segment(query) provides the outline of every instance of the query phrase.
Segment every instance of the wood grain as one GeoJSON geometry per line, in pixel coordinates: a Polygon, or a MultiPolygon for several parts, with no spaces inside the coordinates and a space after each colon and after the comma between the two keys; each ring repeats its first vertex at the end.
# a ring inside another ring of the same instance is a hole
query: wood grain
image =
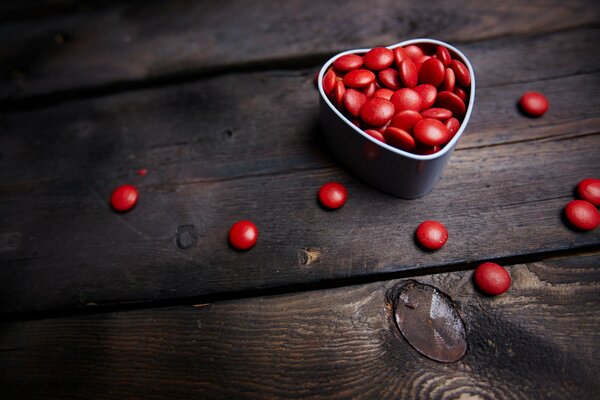
{"type": "Polygon", "coordinates": [[[509,267],[513,282],[508,293],[495,298],[483,296],[473,288],[470,271],[420,276],[417,280],[434,286],[451,297],[467,327],[468,350],[465,357],[457,363],[439,363],[425,358],[407,344],[396,328],[386,296],[400,281],[387,281],[327,290],[206,304],[0,324],[0,385],[7,398],[74,398],[97,399],[120,398],[220,398],[409,399],[424,398],[541,399],[592,398],[600,391],[600,338],[598,322],[600,318],[600,259],[597,255],[539,262],[509,267]]]}
{"type": "MultiPolygon", "coordinates": [[[[598,37],[598,29],[554,34],[551,43],[565,49],[568,43],[587,43],[587,50],[573,45],[572,63],[589,68],[580,73],[571,64],[549,63],[556,55],[542,41],[533,40],[511,57],[531,59],[538,67],[532,81],[498,84],[491,72],[482,73],[473,118],[440,183],[432,193],[421,199],[405,202],[377,192],[340,168],[319,139],[317,99],[310,71],[271,71],[227,74],[184,85],[65,103],[44,109],[1,114],[0,156],[0,264],[4,275],[0,283],[0,310],[3,314],[128,302],[148,302],[305,284],[332,284],[336,281],[418,269],[467,264],[484,259],[521,257],[600,246],[600,232],[581,233],[570,230],[561,219],[561,210],[573,196],[573,188],[581,178],[600,175],[600,121],[596,112],[600,107],[600,73],[594,71],[600,64],[587,37],[598,37]],[[429,254],[418,249],[411,240],[415,228],[423,219],[440,219],[450,229],[450,241],[442,251],[429,254]],[[242,218],[254,219],[262,233],[258,246],[248,253],[235,253],[226,244],[228,226],[242,218]],[[351,190],[348,205],[333,213],[319,209],[314,195],[321,184],[331,180],[341,181],[351,190]],[[115,186],[128,182],[140,186],[141,202],[130,214],[118,215],[109,210],[107,200],[115,186]],[[536,89],[549,95],[551,111],[541,119],[531,119],[518,114],[515,104],[522,91],[536,89]],[[140,166],[151,171],[143,178],[134,174],[140,166]]],[[[497,39],[495,52],[487,48],[485,58],[497,60],[505,56],[506,43],[497,39]]]]}
{"type": "Polygon", "coordinates": [[[185,79],[203,73],[250,67],[317,65],[341,50],[390,44],[416,37],[431,37],[455,43],[475,42],[501,36],[511,37],[561,31],[597,24],[600,14],[598,3],[590,0],[522,2],[511,0],[489,2],[427,1],[328,1],[314,3],[307,7],[304,1],[219,2],[180,0],[166,3],[158,1],[108,3],[95,1],[30,2],[24,5],[7,4],[2,7],[0,31],[3,45],[0,49],[0,98],[5,100],[61,92],[65,95],[87,92],[83,89],[100,88],[115,90],[128,87],[126,82],[145,85],[150,80],[178,77],[185,79]]]}

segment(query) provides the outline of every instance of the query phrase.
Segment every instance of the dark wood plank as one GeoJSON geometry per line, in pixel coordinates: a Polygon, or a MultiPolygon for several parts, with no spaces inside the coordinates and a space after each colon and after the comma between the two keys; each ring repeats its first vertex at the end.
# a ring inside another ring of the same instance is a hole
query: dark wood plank
{"type": "MultiPolygon", "coordinates": [[[[153,301],[362,277],[369,275],[468,263],[480,259],[519,257],[587,247],[599,247],[600,232],[578,233],[567,228],[561,220],[561,210],[572,197],[574,185],[585,176],[600,176],[599,96],[600,74],[592,71],[576,75],[571,66],[562,63],[564,70],[536,61],[555,59],[554,51],[535,39],[539,47],[517,46],[538,65],[534,82],[513,84],[491,85],[492,73],[482,75],[475,111],[469,128],[437,188],[426,197],[412,201],[399,200],[373,190],[340,168],[318,139],[317,98],[309,71],[274,71],[224,75],[185,85],[63,104],[40,111],[1,114],[0,203],[1,230],[0,253],[0,312],[8,313],[122,302],[153,301]],[[440,218],[450,229],[451,240],[442,251],[431,254],[420,251],[412,241],[412,232],[423,219],[440,218]],[[230,224],[241,218],[253,218],[262,231],[258,246],[246,254],[229,250],[225,239],[230,224]],[[326,212],[316,205],[315,194],[320,184],[335,179],[347,185],[351,194],[348,205],[335,213],[326,212]],[[116,215],[108,209],[107,199],[113,187],[129,181],[141,187],[141,202],[130,214],[116,215]],[[547,92],[552,105],[548,115],[536,120],[520,116],[514,104],[527,88],[547,92]],[[179,227],[192,225],[198,239],[194,247],[185,249],[176,246],[179,227]],[[151,174],[142,178],[133,173],[139,167],[149,168],[151,174]]],[[[598,36],[598,29],[564,33],[564,43],[598,36]]],[[[598,58],[580,48],[572,64],[598,66],[598,58]]],[[[497,53],[486,50],[492,59],[506,48],[498,42],[497,53]]]]}
{"type": "Polygon", "coordinates": [[[600,17],[600,8],[597,2],[587,0],[528,2],[509,0],[489,2],[470,1],[420,2],[382,0],[375,4],[356,1],[307,3],[303,1],[263,1],[259,2],[233,1],[217,3],[180,0],[166,3],[158,1],[108,3],[69,1],[6,8],[1,16],[0,35],[3,45],[0,49],[0,99],[10,99],[112,85],[116,87],[127,81],[134,82],[166,76],[184,76],[197,73],[250,66],[292,65],[323,62],[328,56],[342,50],[388,44],[416,37],[433,37],[452,42],[470,42],[500,36],[530,35],[540,33],[565,30],[597,23],[600,17]]]}
{"type": "Polygon", "coordinates": [[[400,336],[392,318],[392,309],[387,295],[401,281],[390,281],[328,290],[190,306],[91,315],[0,324],[0,385],[7,398],[77,398],[94,399],[117,398],[310,398],[403,399],[430,398],[539,399],[592,398],[600,392],[600,338],[598,327],[600,315],[600,256],[591,256],[540,262],[509,267],[513,282],[507,294],[493,298],[483,296],[473,288],[470,271],[416,277],[419,282],[431,284],[450,296],[465,324],[468,344],[466,356],[458,362],[446,364],[435,362],[420,355],[400,336]]]}

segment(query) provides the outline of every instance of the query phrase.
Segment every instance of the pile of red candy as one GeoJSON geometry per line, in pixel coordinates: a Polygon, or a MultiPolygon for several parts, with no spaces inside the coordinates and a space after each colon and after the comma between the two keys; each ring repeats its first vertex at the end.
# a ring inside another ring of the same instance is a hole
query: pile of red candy
{"type": "Polygon", "coordinates": [[[394,147],[417,154],[424,155],[436,153],[451,140],[459,129],[466,112],[471,84],[469,69],[459,60],[453,58],[447,47],[429,44],[413,44],[391,50],[384,47],[373,48],[364,55],[346,54],[336,59],[323,77],[323,90],[335,106],[357,126],[373,137],[394,147]]]}

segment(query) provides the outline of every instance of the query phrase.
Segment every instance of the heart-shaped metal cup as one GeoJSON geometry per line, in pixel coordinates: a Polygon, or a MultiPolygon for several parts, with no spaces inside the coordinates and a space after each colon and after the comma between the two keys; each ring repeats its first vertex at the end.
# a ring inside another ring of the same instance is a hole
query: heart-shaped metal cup
{"type": "Polygon", "coordinates": [[[387,47],[391,49],[412,44],[433,45],[442,45],[448,49],[453,59],[457,59],[467,66],[471,79],[470,89],[465,116],[457,133],[439,152],[428,155],[418,155],[398,149],[375,139],[356,126],[335,107],[323,91],[322,82],[324,75],[335,59],[346,54],[363,54],[371,49],[354,49],[337,54],[324,64],[318,76],[318,85],[320,96],[320,116],[322,132],[326,142],[335,156],[356,175],[376,188],[401,198],[411,199],[420,197],[431,191],[439,179],[457,143],[468,125],[475,99],[475,76],[470,62],[458,49],[444,42],[432,39],[421,38],[401,42],[387,47]]]}

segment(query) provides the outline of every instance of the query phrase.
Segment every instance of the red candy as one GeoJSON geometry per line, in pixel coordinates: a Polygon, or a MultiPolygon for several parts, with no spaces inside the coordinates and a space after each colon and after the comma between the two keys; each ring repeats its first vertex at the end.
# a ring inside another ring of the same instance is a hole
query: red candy
{"type": "Polygon", "coordinates": [[[450,134],[447,127],[441,122],[435,119],[428,118],[424,118],[415,125],[413,132],[415,139],[420,143],[429,146],[434,146],[446,144],[450,139],[450,134]]]}
{"type": "Polygon", "coordinates": [[[422,84],[430,84],[436,87],[440,85],[443,81],[445,76],[445,71],[444,64],[440,60],[433,58],[429,58],[422,64],[419,70],[419,82],[422,84]]]}
{"type": "Polygon", "coordinates": [[[337,71],[344,72],[348,72],[352,70],[360,68],[363,64],[363,59],[361,56],[353,54],[349,54],[342,56],[337,59],[333,62],[333,66],[337,71]]]}
{"type": "Polygon", "coordinates": [[[318,195],[319,200],[321,204],[325,207],[329,209],[336,209],[342,207],[345,203],[347,199],[347,192],[344,186],[339,183],[335,182],[330,182],[323,185],[320,189],[318,195]]]}
{"type": "Polygon", "coordinates": [[[421,108],[421,99],[419,95],[414,89],[404,88],[397,91],[393,95],[390,100],[393,104],[396,112],[407,110],[419,111],[421,108]]]}
{"type": "Polygon", "coordinates": [[[395,69],[390,68],[379,71],[378,76],[379,80],[383,86],[393,90],[396,90],[400,88],[399,74],[395,69]]]}
{"type": "Polygon", "coordinates": [[[394,105],[391,101],[377,97],[372,97],[363,105],[360,111],[360,118],[366,123],[372,126],[381,126],[389,122],[394,115],[395,111],[394,105]]]}
{"type": "Polygon", "coordinates": [[[375,81],[375,74],[369,70],[361,69],[357,69],[349,72],[344,76],[343,81],[346,86],[354,88],[361,88],[365,87],[369,85],[375,81]]]}
{"type": "Polygon", "coordinates": [[[594,229],[600,225],[600,211],[589,202],[582,200],[574,200],[569,202],[565,208],[565,215],[571,224],[576,228],[582,230],[589,231],[594,229]]]}
{"type": "Polygon", "coordinates": [[[542,94],[538,92],[526,92],[521,96],[519,103],[521,110],[530,115],[536,117],[542,116],[549,108],[549,103],[546,97],[542,94]]]}
{"type": "MultiPolygon", "coordinates": [[[[335,106],[356,126],[378,140],[414,154],[427,155],[440,151],[459,131],[467,109],[471,78],[468,68],[445,47],[429,44],[398,47],[392,50],[384,47],[373,48],[363,55],[355,54],[346,54],[334,60],[330,69],[323,77],[323,90],[335,106]]],[[[370,160],[377,158],[374,151],[368,151],[365,157],[370,160]]],[[[373,142],[367,142],[367,147],[378,146],[373,142]]]]}
{"type": "Polygon", "coordinates": [[[401,80],[405,87],[411,88],[417,85],[418,81],[418,70],[414,62],[409,58],[404,58],[400,64],[399,73],[401,80]]]}
{"type": "Polygon", "coordinates": [[[581,181],[577,186],[577,193],[580,198],[590,203],[595,206],[600,206],[600,179],[588,178],[581,181]]]}
{"type": "Polygon", "coordinates": [[[361,107],[366,103],[367,99],[366,95],[359,91],[351,88],[346,90],[343,99],[344,107],[352,116],[357,117],[359,114],[361,107]]]}
{"type": "Polygon", "coordinates": [[[229,235],[229,242],[231,246],[238,250],[248,250],[256,244],[258,237],[258,230],[256,226],[250,221],[246,220],[242,220],[237,222],[230,228],[229,235]]]}
{"type": "Polygon", "coordinates": [[[137,204],[139,195],[137,188],[135,186],[126,184],[118,187],[114,191],[111,196],[110,202],[111,206],[114,210],[119,212],[123,212],[127,211],[131,209],[137,204]]]}
{"type": "Polygon", "coordinates": [[[509,289],[511,282],[510,276],[507,270],[498,264],[490,262],[485,262],[477,267],[474,273],[474,280],[478,288],[485,293],[491,295],[498,295],[504,293],[509,289]]]}
{"type": "Polygon", "coordinates": [[[143,176],[147,175],[148,171],[147,169],[143,168],[142,169],[138,169],[136,173],[138,174],[136,175],[143,176]]]}
{"type": "Polygon", "coordinates": [[[364,55],[363,60],[364,66],[371,70],[377,71],[382,70],[389,67],[394,61],[394,57],[393,53],[390,49],[383,47],[378,47],[372,49],[364,55]]]}
{"type": "Polygon", "coordinates": [[[448,238],[448,232],[444,225],[437,221],[429,220],[421,223],[416,230],[416,241],[423,247],[430,250],[436,250],[444,246],[448,238]]]}
{"type": "Polygon", "coordinates": [[[407,132],[401,129],[394,127],[388,127],[385,131],[384,135],[387,143],[402,150],[408,151],[412,151],[415,149],[416,145],[415,139],[407,132]]]}

